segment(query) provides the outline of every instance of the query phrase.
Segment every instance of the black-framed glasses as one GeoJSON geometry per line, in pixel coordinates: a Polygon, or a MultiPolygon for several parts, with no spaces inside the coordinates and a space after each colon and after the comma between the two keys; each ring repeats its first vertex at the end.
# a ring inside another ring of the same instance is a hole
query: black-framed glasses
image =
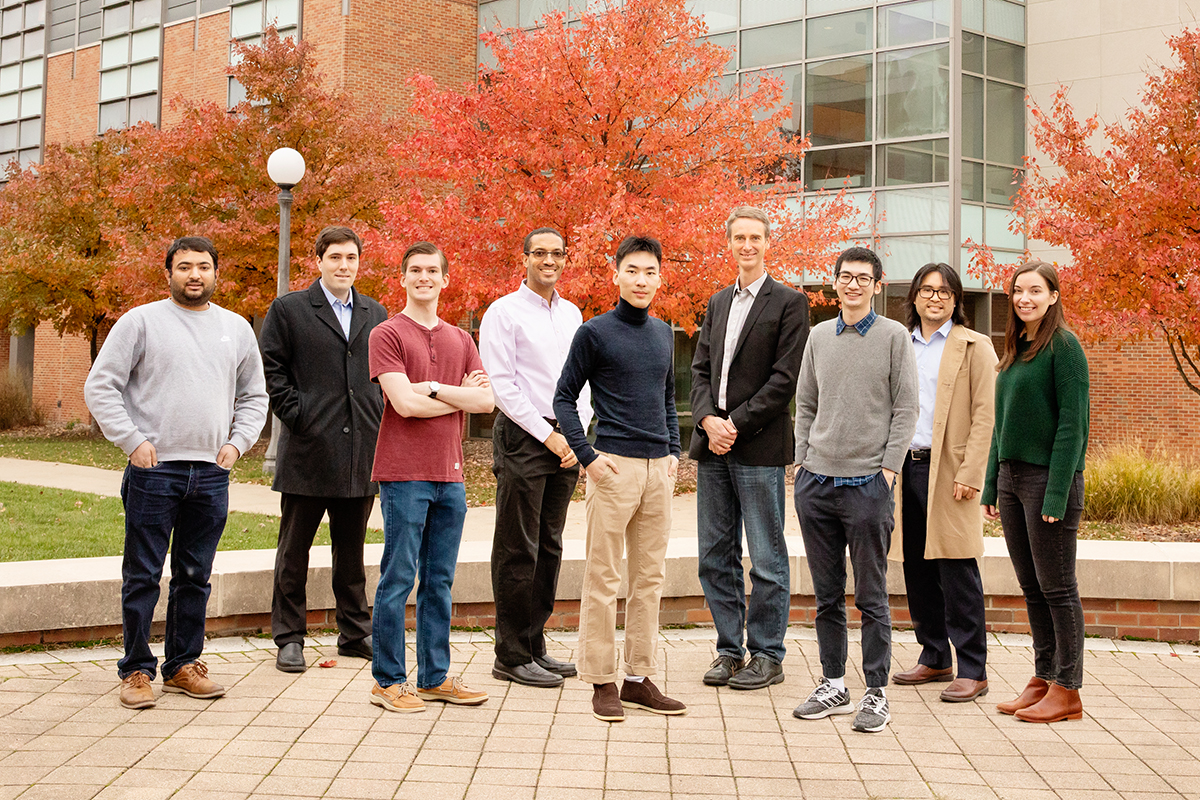
{"type": "Polygon", "coordinates": [[[953,297],[953,293],[949,289],[943,288],[939,288],[935,289],[927,286],[923,286],[918,289],[917,294],[922,298],[927,299],[931,299],[935,296],[942,301],[949,300],[953,297]]]}
{"type": "Polygon", "coordinates": [[[557,262],[566,258],[566,251],[561,249],[553,250],[536,249],[531,251],[524,251],[526,256],[531,256],[537,260],[543,260],[548,256],[557,262]]]}
{"type": "Polygon", "coordinates": [[[862,274],[855,274],[844,272],[840,272],[835,278],[836,283],[843,286],[849,286],[852,282],[856,282],[861,287],[867,287],[875,280],[873,275],[864,273],[862,274]]]}

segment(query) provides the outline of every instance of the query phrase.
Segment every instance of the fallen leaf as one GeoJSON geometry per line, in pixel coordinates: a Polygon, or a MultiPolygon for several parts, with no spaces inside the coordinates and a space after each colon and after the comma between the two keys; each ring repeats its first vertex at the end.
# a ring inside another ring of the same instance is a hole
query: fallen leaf
{"type": "Polygon", "coordinates": [[[321,668],[331,668],[337,666],[337,661],[334,659],[329,659],[320,662],[316,665],[321,668]]]}

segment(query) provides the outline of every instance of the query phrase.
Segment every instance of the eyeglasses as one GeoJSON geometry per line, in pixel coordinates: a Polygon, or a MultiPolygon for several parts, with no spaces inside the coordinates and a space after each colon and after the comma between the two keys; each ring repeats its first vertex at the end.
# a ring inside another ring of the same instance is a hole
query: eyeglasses
{"type": "Polygon", "coordinates": [[[558,261],[565,259],[567,253],[563,250],[554,250],[550,251],[542,249],[538,249],[531,251],[524,251],[526,256],[531,256],[536,260],[542,261],[549,255],[553,260],[558,261]]]}
{"type": "Polygon", "coordinates": [[[927,299],[931,299],[935,296],[943,301],[951,299],[953,294],[949,289],[943,288],[936,289],[927,286],[923,286],[918,289],[918,295],[922,298],[927,299]]]}
{"type": "Polygon", "coordinates": [[[852,282],[856,282],[861,287],[868,287],[874,280],[873,275],[867,274],[853,274],[845,272],[840,272],[835,278],[836,283],[843,286],[849,286],[852,282]]]}

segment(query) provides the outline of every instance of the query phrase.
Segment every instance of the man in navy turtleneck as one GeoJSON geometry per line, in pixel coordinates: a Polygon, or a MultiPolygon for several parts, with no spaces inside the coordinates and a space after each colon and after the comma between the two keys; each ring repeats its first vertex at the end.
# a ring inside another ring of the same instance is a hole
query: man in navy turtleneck
{"type": "Polygon", "coordinates": [[[582,324],[574,338],[554,396],[555,415],[565,437],[588,475],[586,495],[587,553],[580,612],[579,676],[594,686],[593,715],[602,721],[622,722],[624,706],[667,715],[685,714],[685,705],[662,694],[648,678],[656,674],[659,609],[671,523],[671,502],[681,446],[674,398],[673,333],[669,324],[650,316],[648,309],[661,282],[662,244],[650,237],[627,237],[616,250],[614,282],[621,294],[616,309],[582,324]],[[617,692],[618,661],[615,634],[621,556],[627,548],[629,585],[626,603],[623,669],[627,677],[617,692]],[[590,384],[597,420],[595,447],[589,444],[575,404],[584,383],[590,384]]]}

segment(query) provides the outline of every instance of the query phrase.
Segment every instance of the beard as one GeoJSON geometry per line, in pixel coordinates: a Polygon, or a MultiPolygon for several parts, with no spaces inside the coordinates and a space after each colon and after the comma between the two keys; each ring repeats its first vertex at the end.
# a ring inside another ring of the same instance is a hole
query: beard
{"type": "Polygon", "coordinates": [[[172,280],[169,284],[170,293],[173,300],[179,305],[191,308],[202,308],[208,303],[215,290],[215,284],[205,287],[199,296],[191,296],[187,293],[186,284],[181,285],[172,280]]]}

